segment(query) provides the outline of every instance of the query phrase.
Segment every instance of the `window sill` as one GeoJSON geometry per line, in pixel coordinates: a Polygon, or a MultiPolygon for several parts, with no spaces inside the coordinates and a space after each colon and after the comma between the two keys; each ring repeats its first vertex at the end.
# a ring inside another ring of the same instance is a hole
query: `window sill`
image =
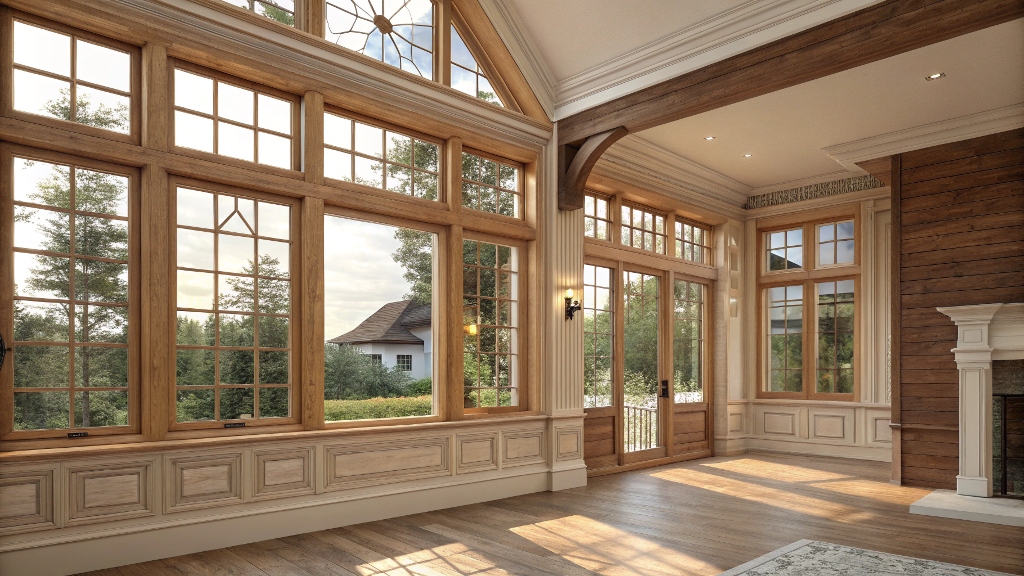
{"type": "Polygon", "coordinates": [[[433,431],[478,426],[486,421],[517,422],[529,422],[546,420],[548,416],[535,412],[517,412],[508,414],[482,414],[466,415],[466,419],[461,421],[435,422],[395,425],[382,425],[352,428],[287,432],[268,434],[250,434],[243,436],[226,436],[176,440],[140,441],[86,446],[24,449],[20,450],[9,443],[0,443],[0,464],[20,462],[120,455],[124,454],[180,450],[189,450],[274,442],[311,440],[365,436],[382,433],[396,433],[406,431],[433,431]]]}

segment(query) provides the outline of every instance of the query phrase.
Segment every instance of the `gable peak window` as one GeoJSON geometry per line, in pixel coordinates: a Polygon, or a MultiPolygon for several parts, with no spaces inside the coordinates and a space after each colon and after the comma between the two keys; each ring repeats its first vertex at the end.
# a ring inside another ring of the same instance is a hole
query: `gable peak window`
{"type": "Polygon", "coordinates": [[[428,79],[433,79],[434,27],[434,8],[432,0],[326,0],[326,38],[338,45],[355,51],[385,63],[428,79]]]}

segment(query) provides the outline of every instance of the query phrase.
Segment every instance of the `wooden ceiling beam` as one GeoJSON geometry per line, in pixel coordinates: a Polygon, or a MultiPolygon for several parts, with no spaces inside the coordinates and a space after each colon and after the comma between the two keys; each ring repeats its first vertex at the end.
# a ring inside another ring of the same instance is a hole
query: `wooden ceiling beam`
{"type": "Polygon", "coordinates": [[[1024,17],[1024,0],[890,0],[846,16],[584,111],[558,121],[559,143],[579,146],[589,137],[622,127],[633,133],[779,90],[1012,20],[1024,17]]]}
{"type": "Polygon", "coordinates": [[[858,167],[864,170],[887,186],[891,186],[892,180],[892,156],[885,156],[883,157],[855,163],[858,167]]]}

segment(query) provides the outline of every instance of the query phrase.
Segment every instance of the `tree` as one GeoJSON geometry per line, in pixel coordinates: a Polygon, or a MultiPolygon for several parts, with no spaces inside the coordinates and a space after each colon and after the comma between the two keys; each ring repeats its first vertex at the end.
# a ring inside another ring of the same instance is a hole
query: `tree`
{"type": "MultiPolygon", "coordinates": [[[[74,121],[83,124],[95,127],[127,133],[130,127],[129,106],[122,104],[112,108],[100,103],[94,105],[88,95],[79,93],[76,103],[74,121]]],[[[66,119],[72,119],[70,89],[63,87],[60,91],[60,98],[49,102],[43,108],[55,118],[66,119]]]]}
{"type": "Polygon", "coordinates": [[[280,7],[274,2],[265,0],[260,2],[260,7],[262,11],[262,15],[276,21],[280,22],[289,26],[294,26],[294,14],[280,7]]]}

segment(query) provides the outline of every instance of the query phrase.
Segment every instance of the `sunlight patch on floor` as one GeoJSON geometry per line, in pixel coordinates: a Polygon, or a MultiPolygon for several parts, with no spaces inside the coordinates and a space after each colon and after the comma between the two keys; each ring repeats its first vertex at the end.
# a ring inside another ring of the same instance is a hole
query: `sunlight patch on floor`
{"type": "Polygon", "coordinates": [[[620,575],[665,574],[717,574],[723,569],[637,535],[584,516],[575,515],[562,518],[511,528],[512,532],[561,556],[579,566],[600,574],[620,575]]]}
{"type": "Polygon", "coordinates": [[[794,491],[783,490],[755,483],[729,478],[692,469],[669,469],[650,476],[672,482],[684,484],[776,508],[828,519],[843,523],[854,523],[867,521],[875,517],[874,513],[862,511],[856,508],[818,498],[807,496],[794,491]]]}
{"type": "Polygon", "coordinates": [[[720,469],[768,479],[792,482],[797,481],[815,481],[847,479],[851,476],[837,473],[824,471],[806,467],[744,458],[735,460],[717,462],[701,463],[700,466],[720,469]]]}

